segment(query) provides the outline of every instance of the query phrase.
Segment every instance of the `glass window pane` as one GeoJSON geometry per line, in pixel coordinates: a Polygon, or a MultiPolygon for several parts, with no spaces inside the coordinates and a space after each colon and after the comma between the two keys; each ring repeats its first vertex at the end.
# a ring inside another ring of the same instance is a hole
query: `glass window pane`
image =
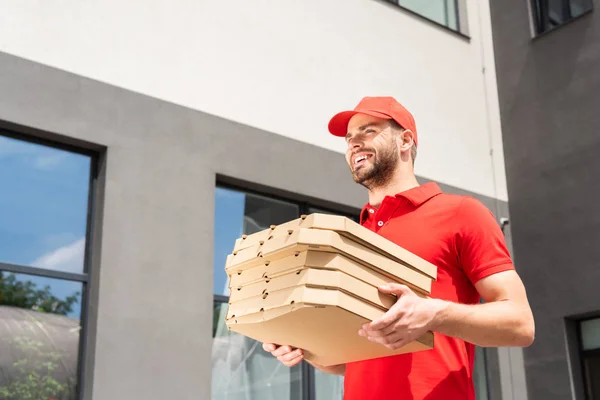
{"type": "Polygon", "coordinates": [[[315,369],[315,390],[316,400],[343,400],[344,381],[343,376],[327,374],[315,369]]]}
{"type": "Polygon", "coordinates": [[[429,0],[425,1],[421,0],[398,0],[397,3],[403,7],[434,21],[440,24],[456,29],[457,11],[454,0],[429,0]]]}
{"type": "Polygon", "coordinates": [[[488,400],[488,384],[487,380],[484,349],[480,347],[476,347],[475,362],[474,366],[473,379],[475,388],[476,398],[478,400],[488,400]]]}
{"type": "Polygon", "coordinates": [[[570,8],[571,16],[574,18],[580,16],[586,12],[590,11],[592,9],[593,5],[591,0],[571,0],[570,3],[570,8]]]}
{"type": "Polygon", "coordinates": [[[88,207],[88,199],[90,168],[91,162],[90,157],[6,137],[0,135],[0,237],[0,262],[4,262],[77,273],[83,272],[83,265],[88,207]]]}
{"type": "Polygon", "coordinates": [[[222,188],[217,188],[215,198],[215,210],[214,283],[214,294],[229,295],[228,278],[224,270],[227,255],[231,253],[236,239],[245,234],[251,234],[264,229],[268,229],[270,225],[283,223],[299,217],[299,211],[297,205],[276,200],[270,198],[222,188]]]}
{"type": "Polygon", "coordinates": [[[345,216],[355,222],[359,222],[359,215],[348,215],[329,210],[322,209],[313,207],[309,207],[308,210],[308,214],[318,213],[325,214],[341,215],[345,216]]]}
{"type": "Polygon", "coordinates": [[[214,313],[212,363],[212,400],[302,400],[301,370],[300,365],[290,368],[285,366],[270,354],[264,351],[261,343],[230,331],[225,324],[225,318],[227,311],[227,303],[215,303],[214,313]]]}
{"type": "Polygon", "coordinates": [[[458,16],[457,1],[455,0],[445,0],[446,4],[447,11],[446,16],[447,14],[447,24],[451,29],[458,30],[458,16]]]}
{"type": "Polygon", "coordinates": [[[584,355],[584,365],[585,387],[588,400],[589,399],[600,399],[600,353],[596,353],[594,354],[590,354],[584,355]]]}
{"type": "Polygon", "coordinates": [[[585,350],[600,349],[600,318],[583,321],[580,324],[581,328],[582,344],[582,348],[585,350]]]}
{"type": "Polygon", "coordinates": [[[67,400],[76,399],[78,371],[79,341],[82,284],[40,277],[9,273],[0,271],[0,398],[17,399],[55,399],[67,400]]]}

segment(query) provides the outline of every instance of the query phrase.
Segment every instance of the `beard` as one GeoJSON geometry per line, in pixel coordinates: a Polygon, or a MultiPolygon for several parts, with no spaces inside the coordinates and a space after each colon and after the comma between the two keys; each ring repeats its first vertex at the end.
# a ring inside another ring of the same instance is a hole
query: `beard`
{"type": "Polygon", "coordinates": [[[364,162],[366,163],[355,170],[351,169],[353,180],[359,184],[370,190],[380,187],[386,186],[391,180],[397,168],[399,160],[399,157],[396,149],[388,148],[375,153],[374,151],[370,163],[364,162]]]}

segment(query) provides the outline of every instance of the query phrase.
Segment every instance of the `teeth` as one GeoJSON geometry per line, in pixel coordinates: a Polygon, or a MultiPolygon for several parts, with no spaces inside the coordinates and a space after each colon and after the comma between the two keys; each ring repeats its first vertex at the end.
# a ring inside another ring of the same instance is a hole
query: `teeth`
{"type": "Polygon", "coordinates": [[[360,156],[356,158],[355,161],[355,162],[359,162],[363,160],[367,159],[367,156],[360,156]]]}

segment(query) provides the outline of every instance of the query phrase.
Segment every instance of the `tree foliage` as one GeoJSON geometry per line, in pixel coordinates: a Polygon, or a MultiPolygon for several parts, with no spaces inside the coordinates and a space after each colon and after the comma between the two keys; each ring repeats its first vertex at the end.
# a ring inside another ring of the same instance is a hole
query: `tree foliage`
{"type": "Polygon", "coordinates": [[[31,281],[21,281],[16,278],[15,274],[10,274],[0,271],[0,305],[7,305],[27,309],[64,315],[68,315],[73,309],[73,305],[78,302],[79,291],[63,300],[53,296],[49,285],[46,285],[43,289],[39,289],[35,283],[31,281]]]}

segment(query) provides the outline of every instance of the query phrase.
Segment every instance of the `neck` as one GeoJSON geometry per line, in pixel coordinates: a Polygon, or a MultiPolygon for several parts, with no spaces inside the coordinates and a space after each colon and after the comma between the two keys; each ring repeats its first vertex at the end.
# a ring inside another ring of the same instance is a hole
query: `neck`
{"type": "Polygon", "coordinates": [[[369,204],[375,207],[378,207],[386,196],[393,196],[398,193],[420,186],[414,174],[400,171],[398,171],[386,185],[370,188],[368,192],[369,204]]]}

